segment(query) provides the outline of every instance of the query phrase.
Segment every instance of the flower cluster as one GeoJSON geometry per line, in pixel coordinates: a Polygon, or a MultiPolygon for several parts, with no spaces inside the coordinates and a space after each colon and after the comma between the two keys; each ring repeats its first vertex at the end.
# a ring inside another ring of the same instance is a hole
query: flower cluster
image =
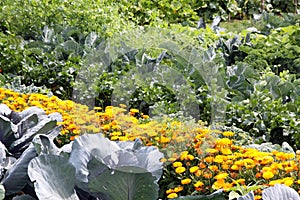
{"type": "MultiPolygon", "coordinates": [[[[203,149],[204,136],[202,130],[195,138],[192,148],[169,160],[171,163],[165,169],[166,171],[164,179],[160,184],[169,185],[166,189],[166,194],[167,198],[173,198],[184,195],[193,194],[209,194],[216,190],[221,189],[227,191],[236,186],[243,186],[259,184],[262,187],[274,186],[276,184],[284,184],[297,190],[300,192],[300,178],[299,165],[300,155],[292,153],[288,153],[276,151],[270,152],[262,152],[252,148],[245,148],[234,145],[234,132],[224,132],[212,131],[220,135],[215,140],[213,146],[203,149]],[[182,191],[177,189],[182,187],[182,191]]],[[[261,190],[257,188],[255,199],[261,199],[261,190]]],[[[210,135],[209,130],[204,133],[210,135]]]]}
{"type": "MultiPolygon", "coordinates": [[[[67,142],[82,134],[102,132],[105,136],[111,140],[118,141],[134,140],[139,137],[146,145],[157,146],[164,153],[165,157],[162,161],[165,162],[164,174],[159,183],[163,196],[170,199],[180,196],[194,194],[209,194],[219,189],[223,189],[227,191],[236,186],[240,185],[244,186],[257,184],[263,187],[273,186],[278,183],[284,184],[299,191],[300,187],[300,176],[299,167],[300,155],[291,153],[286,153],[277,151],[269,152],[263,152],[250,148],[244,148],[238,145],[236,138],[240,137],[233,132],[229,131],[223,132],[209,129],[202,124],[191,121],[177,120],[169,118],[163,118],[159,120],[154,120],[134,109],[127,110],[125,106],[115,107],[109,106],[104,109],[97,107],[90,109],[86,106],[75,103],[69,100],[64,101],[54,96],[48,96],[40,94],[20,94],[13,91],[0,88],[0,102],[8,105],[10,109],[17,111],[21,111],[31,106],[37,106],[43,108],[47,114],[58,112],[62,114],[64,122],[60,122],[62,129],[60,139],[62,145],[67,142]],[[142,117],[137,119],[137,114],[142,117]]],[[[261,189],[255,191],[257,200],[261,198],[261,189]]]]}

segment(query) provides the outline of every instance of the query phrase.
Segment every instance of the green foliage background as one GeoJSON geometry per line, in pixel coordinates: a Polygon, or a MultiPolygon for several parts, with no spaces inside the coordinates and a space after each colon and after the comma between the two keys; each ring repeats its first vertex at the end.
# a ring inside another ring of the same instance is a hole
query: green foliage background
{"type": "MultiPolygon", "coordinates": [[[[183,75],[192,93],[186,96],[197,103],[200,111],[199,118],[209,123],[221,122],[225,125],[241,128],[255,138],[257,142],[272,141],[277,134],[282,135],[282,140],[287,140],[296,148],[300,147],[299,97],[300,91],[299,71],[300,67],[299,55],[300,51],[299,30],[300,16],[296,14],[299,4],[294,6],[294,1],[276,1],[266,0],[263,6],[259,0],[193,1],[151,1],[147,0],[137,1],[131,0],[125,1],[35,0],[16,1],[4,0],[0,2],[0,66],[2,73],[2,85],[9,85],[14,80],[20,80],[20,85],[31,85],[48,88],[62,99],[73,99],[79,102],[84,102],[89,98],[96,98],[96,105],[105,106],[112,104],[111,99],[117,83],[129,72],[143,66],[149,67],[166,66],[183,75]],[[223,21],[245,19],[244,24],[237,28],[223,21]],[[90,85],[80,81],[87,74],[93,75],[89,78],[98,80],[90,85]],[[220,16],[222,21],[220,25],[209,27],[215,16],[220,16]],[[199,29],[198,24],[201,17],[206,23],[206,28],[199,29]],[[244,30],[250,26],[256,27],[254,31],[244,30]],[[74,96],[75,91],[85,91],[80,95],[74,96]]],[[[181,106],[176,98],[176,90],[155,82],[150,86],[138,81],[135,85],[135,92],[130,95],[130,106],[147,113],[150,107],[168,114],[177,113],[181,106]]]]}

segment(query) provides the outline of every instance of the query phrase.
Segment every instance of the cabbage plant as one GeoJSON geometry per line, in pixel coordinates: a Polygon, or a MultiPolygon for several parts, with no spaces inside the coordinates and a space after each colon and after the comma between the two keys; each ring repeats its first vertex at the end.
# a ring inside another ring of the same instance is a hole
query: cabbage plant
{"type": "Polygon", "coordinates": [[[77,138],[70,144],[61,148],[56,147],[53,142],[48,136],[36,136],[33,143],[39,155],[30,161],[28,169],[28,173],[30,180],[34,183],[35,193],[39,199],[68,199],[72,200],[81,199],[125,200],[123,199],[140,200],[150,200],[158,198],[158,190],[159,188],[157,183],[162,174],[163,163],[159,161],[164,155],[155,147],[143,146],[142,142],[138,139],[134,141],[116,142],[109,140],[100,134],[89,134],[83,135],[77,138]]]}
{"type": "Polygon", "coordinates": [[[31,183],[28,177],[27,172],[29,162],[37,155],[35,148],[31,143],[31,142],[36,135],[44,134],[53,139],[59,134],[59,127],[56,125],[58,121],[62,121],[62,117],[59,113],[55,113],[48,115],[41,108],[33,107],[28,108],[21,112],[13,112],[6,104],[0,104],[0,164],[1,178],[0,176],[1,183],[4,187],[6,195],[11,195],[21,191],[25,188],[32,188],[31,183]]]}
{"type": "MultiPolygon", "coordinates": [[[[269,187],[263,190],[262,197],[263,200],[300,200],[299,194],[293,189],[283,184],[275,184],[275,186],[269,187]]],[[[238,197],[237,199],[240,200],[254,200],[254,195],[253,191],[250,191],[249,193],[243,196],[238,197]]]]}

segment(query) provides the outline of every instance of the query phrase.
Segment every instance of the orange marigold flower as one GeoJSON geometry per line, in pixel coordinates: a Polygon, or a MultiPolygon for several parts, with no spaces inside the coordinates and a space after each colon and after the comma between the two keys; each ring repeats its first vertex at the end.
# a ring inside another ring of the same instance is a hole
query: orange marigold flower
{"type": "Polygon", "coordinates": [[[208,167],[210,168],[209,169],[213,171],[218,171],[218,166],[216,165],[212,165],[208,167]]]}
{"type": "Polygon", "coordinates": [[[210,173],[204,173],[203,176],[204,178],[208,179],[212,178],[212,174],[210,173]]]}

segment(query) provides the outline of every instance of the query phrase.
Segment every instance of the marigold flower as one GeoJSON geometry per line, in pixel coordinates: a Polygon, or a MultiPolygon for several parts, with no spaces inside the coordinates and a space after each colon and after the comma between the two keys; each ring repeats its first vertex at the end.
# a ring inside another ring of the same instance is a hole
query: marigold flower
{"type": "Polygon", "coordinates": [[[230,137],[234,136],[234,133],[230,131],[226,131],[222,133],[224,137],[225,136],[226,137],[230,137]]]}
{"type": "Polygon", "coordinates": [[[199,167],[198,166],[194,166],[192,167],[188,170],[192,173],[194,173],[198,171],[199,167]]]}
{"type": "Polygon", "coordinates": [[[174,192],[177,193],[183,190],[184,189],[183,186],[179,186],[174,188],[174,192]]]}
{"type": "Polygon", "coordinates": [[[233,170],[237,171],[238,169],[239,171],[239,166],[235,165],[232,165],[230,169],[233,170]]]}
{"type": "Polygon", "coordinates": [[[191,183],[191,179],[190,178],[186,178],[186,179],[181,180],[181,184],[183,185],[187,185],[187,184],[191,183]]]}
{"type": "Polygon", "coordinates": [[[204,173],[203,176],[204,178],[208,179],[212,178],[212,174],[210,173],[204,173]]]}
{"type": "Polygon", "coordinates": [[[274,176],[273,172],[269,171],[263,172],[263,175],[262,175],[264,179],[268,180],[274,177],[274,176]]]}
{"type": "Polygon", "coordinates": [[[205,158],[204,157],[204,161],[208,163],[210,163],[214,161],[214,157],[210,156],[205,158]]]}
{"type": "Polygon", "coordinates": [[[172,199],[173,198],[177,198],[178,196],[178,194],[176,193],[170,193],[167,197],[167,198],[172,199]]]}
{"type": "Polygon", "coordinates": [[[233,153],[232,152],[229,148],[225,148],[223,149],[222,147],[221,152],[221,153],[225,155],[229,155],[233,153]]]}
{"type": "Polygon", "coordinates": [[[177,168],[178,167],[182,167],[182,163],[180,162],[175,162],[171,165],[173,165],[173,167],[177,168]]]}
{"type": "Polygon", "coordinates": [[[194,185],[195,188],[198,188],[203,186],[205,184],[203,182],[199,181],[197,181],[194,185]]]}
{"type": "Polygon", "coordinates": [[[171,189],[166,190],[166,194],[174,193],[174,189],[171,188],[171,189]]]}
{"type": "Polygon", "coordinates": [[[228,173],[221,173],[217,175],[214,177],[214,178],[218,180],[219,179],[225,179],[228,175],[228,173]]]}
{"type": "Polygon", "coordinates": [[[176,173],[179,174],[180,174],[186,171],[186,168],[184,167],[177,167],[175,170],[176,173]]]}
{"type": "Polygon", "coordinates": [[[207,153],[212,153],[210,154],[218,153],[219,150],[211,148],[209,148],[205,150],[207,153]]]}
{"type": "Polygon", "coordinates": [[[212,165],[208,167],[210,170],[214,171],[218,171],[218,166],[216,165],[212,165]]]}

